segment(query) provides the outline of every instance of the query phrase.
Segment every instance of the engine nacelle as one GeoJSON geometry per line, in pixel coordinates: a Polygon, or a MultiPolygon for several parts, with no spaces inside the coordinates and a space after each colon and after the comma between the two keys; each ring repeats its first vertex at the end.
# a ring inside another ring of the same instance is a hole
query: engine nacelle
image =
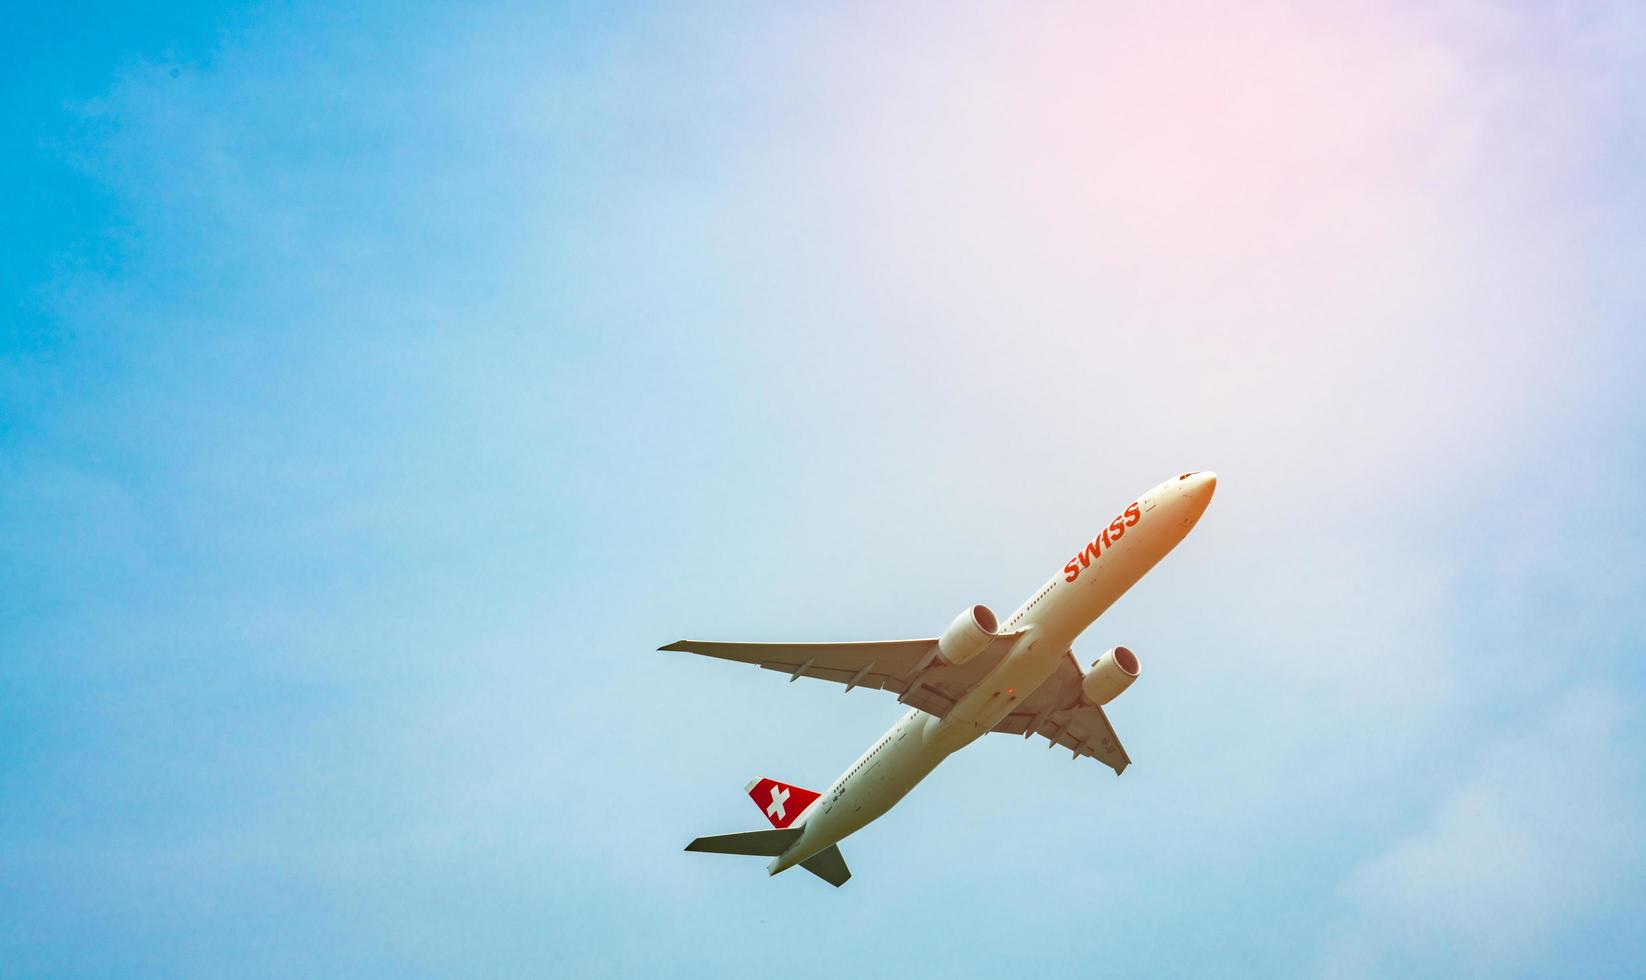
{"type": "Polygon", "coordinates": [[[946,665],[955,666],[962,665],[973,659],[984,650],[995,637],[998,629],[997,617],[986,605],[976,605],[961,612],[938,640],[938,659],[946,665]]]}
{"type": "Polygon", "coordinates": [[[1095,661],[1084,675],[1081,684],[1082,697],[1090,703],[1099,706],[1106,705],[1126,690],[1139,675],[1140,665],[1138,658],[1128,647],[1116,646],[1107,651],[1095,661]]]}

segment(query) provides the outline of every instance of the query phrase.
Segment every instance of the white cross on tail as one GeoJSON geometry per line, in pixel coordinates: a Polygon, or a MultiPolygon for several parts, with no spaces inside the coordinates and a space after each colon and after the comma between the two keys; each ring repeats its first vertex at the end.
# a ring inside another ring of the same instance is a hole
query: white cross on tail
{"type": "Polygon", "coordinates": [[[786,818],[786,809],[785,804],[791,792],[785,788],[774,786],[771,792],[771,803],[766,809],[766,813],[770,816],[774,816],[776,820],[782,820],[786,818]]]}

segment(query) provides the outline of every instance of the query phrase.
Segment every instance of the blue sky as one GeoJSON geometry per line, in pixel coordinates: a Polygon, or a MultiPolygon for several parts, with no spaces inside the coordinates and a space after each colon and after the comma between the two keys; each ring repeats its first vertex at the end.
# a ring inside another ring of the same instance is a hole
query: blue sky
{"type": "Polygon", "coordinates": [[[1627,5],[1462,4],[1096,10],[1082,5],[837,7],[46,7],[13,11],[0,74],[8,203],[0,265],[0,962],[21,975],[514,975],[957,973],[1304,976],[1638,974],[1646,955],[1636,916],[1646,897],[1642,480],[1645,476],[1646,21],[1627,5]],[[856,876],[845,889],[679,848],[693,836],[760,826],[740,788],[756,774],[821,788],[899,714],[891,699],[653,651],[676,637],[847,639],[932,634],[973,601],[1009,611],[1142,487],[1191,467],[1219,471],[1219,494],[1195,535],[1082,639],[1087,654],[1121,641],[1140,651],[1145,676],[1110,712],[1136,764],[1121,778],[1013,738],[978,742],[844,848],[856,876]]]}

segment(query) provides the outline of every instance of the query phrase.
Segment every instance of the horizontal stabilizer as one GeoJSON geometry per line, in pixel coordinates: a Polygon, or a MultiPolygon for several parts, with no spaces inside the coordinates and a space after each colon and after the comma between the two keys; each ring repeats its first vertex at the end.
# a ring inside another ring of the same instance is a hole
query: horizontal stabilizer
{"type": "Polygon", "coordinates": [[[850,878],[851,874],[837,845],[833,845],[801,863],[801,867],[814,874],[836,887],[840,887],[850,878]]]}
{"type": "Polygon", "coordinates": [[[779,856],[802,835],[804,828],[790,828],[758,831],[696,838],[684,850],[691,851],[771,857],[779,856]]]}

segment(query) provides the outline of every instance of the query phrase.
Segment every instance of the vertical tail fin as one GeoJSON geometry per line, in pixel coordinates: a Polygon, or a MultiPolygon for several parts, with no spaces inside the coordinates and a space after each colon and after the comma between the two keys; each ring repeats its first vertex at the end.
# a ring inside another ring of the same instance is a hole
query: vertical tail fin
{"type": "Polygon", "coordinates": [[[766,816],[774,828],[781,829],[790,827],[822,795],[816,792],[760,776],[746,787],[746,791],[766,816]]]}

